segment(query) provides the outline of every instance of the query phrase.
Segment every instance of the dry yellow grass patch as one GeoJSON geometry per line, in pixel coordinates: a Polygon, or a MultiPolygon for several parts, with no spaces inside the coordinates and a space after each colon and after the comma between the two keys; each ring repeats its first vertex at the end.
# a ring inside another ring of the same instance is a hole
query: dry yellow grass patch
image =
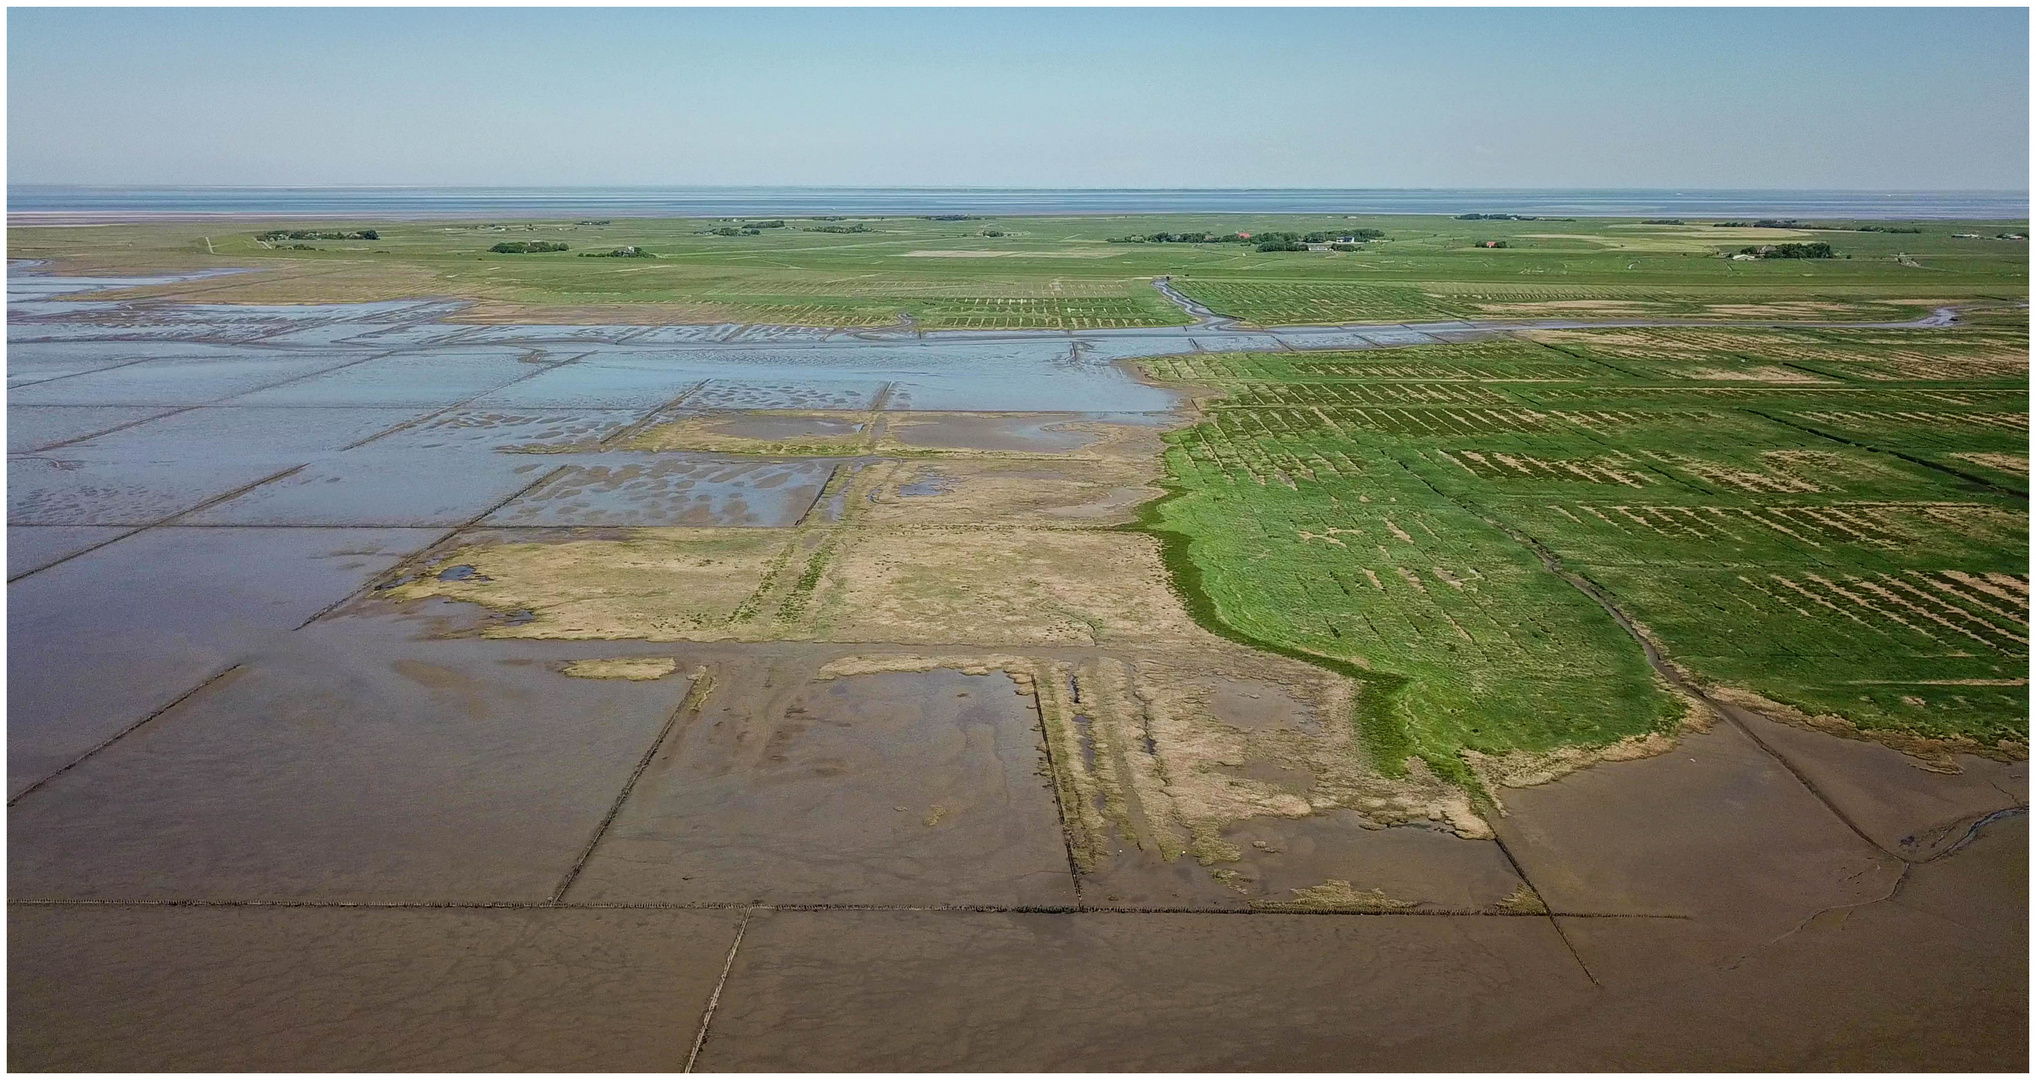
{"type": "Polygon", "coordinates": [[[1587,330],[1583,329],[1528,330],[1520,335],[1534,341],[1552,344],[1570,343],[1599,346],[1638,348],[1654,348],[1663,344],[1660,339],[1641,329],[1587,330]]]}
{"type": "Polygon", "coordinates": [[[1162,493],[1150,484],[1152,469],[1143,463],[1117,460],[1084,461],[1077,463],[954,459],[885,465],[885,474],[861,509],[862,520],[872,524],[972,524],[986,522],[1021,524],[1104,525],[1130,521],[1137,506],[1162,493]]]}
{"type": "Polygon", "coordinates": [[[1839,303],[1804,301],[1786,301],[1763,304],[1715,304],[1707,307],[1706,314],[1714,316],[1743,319],[1825,319],[1856,313],[1857,306],[1839,303]]]}
{"type": "MultiPolygon", "coordinates": [[[[601,304],[526,303],[502,299],[476,299],[465,309],[446,318],[446,322],[497,325],[608,325],[625,326],[708,325],[755,322],[756,312],[738,303],[719,303],[711,301],[655,301],[601,304]]],[[[852,313],[844,313],[842,320],[804,321],[774,310],[773,317],[778,324],[824,326],[847,325],[879,325],[895,321],[891,318],[868,317],[859,321],[852,313]]]]}
{"type": "Polygon", "coordinates": [[[663,678],[676,670],[677,661],[669,657],[635,656],[573,660],[562,667],[563,674],[574,677],[601,679],[620,679],[634,681],[649,681],[663,678]]]}
{"type": "Polygon", "coordinates": [[[1681,377],[1695,380],[1732,381],[1785,384],[1830,384],[1836,381],[1798,370],[1773,366],[1753,366],[1740,368],[1699,368],[1677,373],[1681,377]]]}
{"type": "Polygon", "coordinates": [[[1524,302],[1480,303],[1476,306],[1483,312],[1498,315],[1537,316],[1570,316],[1603,315],[1608,317],[1635,316],[1664,310],[1662,305],[1626,300],[1575,299],[1567,300],[1524,302]]]}
{"type": "Polygon", "coordinates": [[[447,283],[435,273],[420,267],[386,263],[325,260],[316,261],[270,262],[244,274],[144,286],[89,294],[95,300],[164,299],[203,304],[326,304],[410,300],[447,293],[447,283]]]}
{"type": "Polygon", "coordinates": [[[693,451],[777,455],[844,456],[879,453],[897,457],[1060,457],[1083,460],[1113,459],[1139,462],[1148,476],[1161,447],[1159,427],[1066,418],[1064,414],[1000,414],[849,410],[746,410],[739,414],[711,413],[683,416],[650,426],[624,444],[624,448],[652,452],[693,451]]]}
{"type": "Polygon", "coordinates": [[[1808,230],[1743,227],[1724,227],[1709,225],[1665,225],[1617,224],[1607,227],[1613,229],[1629,229],[1639,233],[1657,235],[1664,238],[1686,239],[1693,241],[1707,239],[1718,242],[1791,240],[1812,237],[1814,233],[1808,230]]]}
{"type": "Polygon", "coordinates": [[[1993,452],[1954,453],[1956,458],[2008,472],[2026,476],[2030,470],[2029,458],[2025,456],[1993,452]]]}
{"type": "Polygon", "coordinates": [[[1077,530],[866,527],[846,534],[814,597],[815,635],[823,640],[1061,646],[1203,637],[1171,590],[1156,539],[1138,534],[1077,530]]]}
{"type": "Polygon", "coordinates": [[[952,413],[903,411],[881,414],[881,422],[875,433],[877,450],[895,455],[1048,456],[1088,460],[1110,458],[1137,461],[1150,475],[1163,448],[1160,427],[1069,418],[1063,413],[952,413]]]}
{"type": "Polygon", "coordinates": [[[505,638],[715,640],[738,636],[729,626],[730,616],[755,592],[792,538],[784,529],[634,529],[623,539],[484,543],[463,547],[435,561],[416,579],[384,593],[397,600],[437,597],[479,604],[496,611],[530,612],[528,620],[486,627],[484,636],[505,638]],[[442,580],[440,571],[462,565],[474,568],[472,576],[442,580]]]}
{"type": "Polygon", "coordinates": [[[1134,670],[1115,675],[1105,662],[1082,683],[1101,687],[1097,740],[1128,748],[1136,745],[1135,736],[1151,736],[1163,785],[1143,783],[1135,768],[1125,778],[1102,777],[1106,783],[1129,783],[1142,802],[1146,828],[1186,834],[1188,849],[1206,862],[1225,861],[1227,853],[1210,843],[1229,823],[1256,816],[1298,817],[1334,809],[1350,809],[1381,825],[1428,821],[1474,839],[1491,833],[1463,790],[1436,777],[1414,760],[1407,778],[1387,781],[1373,769],[1348,720],[1358,684],[1298,661],[1277,660],[1226,643],[1188,655],[1141,658],[1134,670]],[[1235,699],[1225,700],[1224,684],[1244,680],[1304,706],[1313,724],[1247,722],[1235,699]],[[1305,787],[1244,775],[1254,763],[1271,768],[1273,775],[1309,778],[1305,787]],[[1106,707],[1121,699],[1129,708],[1106,707]],[[1113,681],[1129,690],[1112,692],[1113,681]]]}
{"type": "Polygon", "coordinates": [[[802,455],[852,455],[868,451],[870,414],[866,411],[788,410],[758,411],[736,415],[718,414],[692,415],[650,426],[622,446],[627,449],[654,452],[685,451],[802,455]]]}

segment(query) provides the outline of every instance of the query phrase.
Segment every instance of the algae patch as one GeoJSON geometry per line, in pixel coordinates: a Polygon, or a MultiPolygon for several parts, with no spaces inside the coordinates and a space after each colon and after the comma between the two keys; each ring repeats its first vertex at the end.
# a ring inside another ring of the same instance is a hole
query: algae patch
{"type": "Polygon", "coordinates": [[[606,679],[620,679],[634,681],[648,681],[663,678],[676,670],[677,661],[670,657],[636,656],[573,660],[565,664],[562,669],[565,675],[581,678],[606,679]]]}
{"type": "Polygon", "coordinates": [[[1348,881],[1339,879],[1329,879],[1317,885],[1293,890],[1293,899],[1280,901],[1254,900],[1252,906],[1255,910],[1274,911],[1319,911],[1384,913],[1411,910],[1415,903],[1391,897],[1381,889],[1361,890],[1348,881]]]}

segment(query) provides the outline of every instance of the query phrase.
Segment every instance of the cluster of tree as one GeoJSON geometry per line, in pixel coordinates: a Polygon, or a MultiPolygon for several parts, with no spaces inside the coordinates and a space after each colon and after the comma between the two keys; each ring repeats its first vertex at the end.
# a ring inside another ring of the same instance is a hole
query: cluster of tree
{"type": "MultiPolygon", "coordinates": [[[[873,230],[866,224],[858,222],[854,224],[845,226],[839,225],[822,225],[805,227],[803,231],[807,231],[823,233],[867,233],[873,230]]],[[[837,218],[822,218],[821,220],[841,220],[837,218]]]]}
{"type": "Polygon", "coordinates": [[[257,239],[267,242],[286,240],[379,240],[379,233],[375,230],[369,229],[350,232],[344,231],[321,231],[276,229],[257,234],[257,239]]]}
{"type": "Polygon", "coordinates": [[[925,220],[944,222],[978,220],[975,216],[963,214],[949,214],[945,215],[931,215],[925,216],[925,220]]]}
{"type": "Polygon", "coordinates": [[[605,252],[583,252],[580,257],[631,258],[657,258],[655,254],[634,245],[631,245],[605,252]]]}
{"type": "Polygon", "coordinates": [[[1655,219],[1645,219],[1640,223],[1647,225],[1683,225],[1687,223],[1682,219],[1665,218],[1659,218],[1655,219]]]}
{"type": "Polygon", "coordinates": [[[1794,229],[1808,227],[1796,219],[1760,219],[1755,221],[1731,221],[1715,223],[1714,227],[1739,228],[1757,228],[1794,229]]]}
{"type": "Polygon", "coordinates": [[[1206,232],[1137,234],[1107,238],[1108,243],[1249,243],[1264,251],[1306,250],[1306,244],[1342,244],[1353,245],[1358,242],[1383,238],[1386,233],[1376,229],[1346,229],[1312,232],[1305,234],[1283,231],[1252,233],[1215,234],[1206,232]]]}
{"type": "Polygon", "coordinates": [[[992,228],[986,228],[980,231],[980,235],[987,237],[1002,237],[1006,235],[1004,231],[992,228]]]}
{"type": "Polygon", "coordinates": [[[1909,234],[1920,234],[1923,230],[1916,227],[1903,227],[1879,225],[1867,225],[1858,227],[1856,231],[1870,233],[1909,234]]]}
{"type": "Polygon", "coordinates": [[[1204,232],[1182,233],[1166,233],[1165,232],[1141,235],[1135,234],[1118,237],[1107,238],[1108,243],[1210,243],[1241,242],[1250,238],[1240,234],[1231,234],[1221,235],[1204,232]]]}
{"type": "Polygon", "coordinates": [[[606,226],[612,223],[610,219],[601,219],[597,220],[584,220],[576,222],[577,225],[598,226],[606,226]]]}
{"type": "Polygon", "coordinates": [[[1454,216],[1456,220],[1524,221],[1538,220],[1536,216],[1519,215],[1503,213],[1467,213],[1454,216]]]}
{"type": "Polygon", "coordinates": [[[1762,259],[1828,259],[1836,257],[1829,243],[1822,242],[1812,243],[1787,243],[1776,245],[1764,245],[1742,248],[1740,254],[1753,256],[1762,259]]]}
{"type": "Polygon", "coordinates": [[[766,221],[744,221],[737,224],[726,225],[704,231],[708,235],[724,236],[759,235],[763,229],[778,229],[786,227],[786,222],[780,218],[766,221]]]}
{"type": "Polygon", "coordinates": [[[489,250],[496,253],[514,254],[560,252],[568,250],[568,245],[560,242],[536,241],[505,241],[493,245],[489,250]]]}
{"type": "Polygon", "coordinates": [[[1489,240],[1476,243],[1474,246],[1487,249],[1500,248],[1506,248],[1509,246],[1507,241],[1503,240],[1489,240]]]}
{"type": "Polygon", "coordinates": [[[1345,250],[1354,250],[1359,242],[1384,238],[1385,232],[1375,229],[1348,229],[1342,230],[1316,231],[1304,234],[1280,231],[1265,232],[1251,235],[1247,238],[1256,242],[1259,251],[1274,251],[1308,250],[1308,245],[1325,244],[1345,250]]]}

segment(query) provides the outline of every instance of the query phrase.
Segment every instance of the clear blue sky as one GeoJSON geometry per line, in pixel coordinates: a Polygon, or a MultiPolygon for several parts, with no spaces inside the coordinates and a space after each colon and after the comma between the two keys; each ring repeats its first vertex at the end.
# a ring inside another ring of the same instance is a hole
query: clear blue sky
{"type": "Polygon", "coordinates": [[[340,185],[844,184],[1081,187],[1832,187],[1878,189],[2027,188],[2029,15],[2026,9],[1216,10],[12,9],[8,13],[9,183],[340,185]]]}

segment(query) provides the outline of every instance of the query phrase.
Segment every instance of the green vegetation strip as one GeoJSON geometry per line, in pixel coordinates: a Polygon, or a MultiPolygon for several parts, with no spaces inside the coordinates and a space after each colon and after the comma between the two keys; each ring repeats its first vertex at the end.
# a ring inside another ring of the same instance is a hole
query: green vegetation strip
{"type": "Polygon", "coordinates": [[[1365,685],[1355,718],[1371,753],[1390,774],[1410,755],[1462,782],[1466,750],[1489,755],[1596,746],[1670,727],[1682,710],[1615,619],[1541,563],[1539,548],[1596,585],[1694,677],[1873,731],[1951,740],[2010,755],[2026,751],[2028,654],[2026,328],[1990,317],[1957,328],[1841,334],[1729,329],[1568,332],[1558,341],[1508,340],[1351,353],[1194,355],[1145,361],[1155,376],[1223,389],[1198,424],[1167,435],[1165,496],[1144,507],[1137,527],[1156,536],[1191,614],[1213,633],[1344,673],[1365,685]]]}
{"type": "MultiPolygon", "coordinates": [[[[252,267],[265,273],[204,283],[210,302],[323,302],[436,295],[545,307],[649,305],[658,321],[781,323],[798,325],[1077,329],[1184,324],[1190,319],[1151,286],[1157,276],[1218,313],[1265,325],[1473,317],[1669,315],[1749,318],[1752,305],[1802,304],[1770,315],[1789,319],[1908,317],[1932,301],[2027,295],[2026,221],[1875,223],[1850,221],[1750,222],[1337,214],[975,218],[958,216],[849,218],[259,223],[222,237],[218,222],[169,222],[16,230],[11,256],[52,259],[62,272],[252,267]]],[[[629,316],[606,310],[540,314],[586,321],[626,321],[629,316]]],[[[185,284],[131,289],[132,295],[175,295],[185,284]]]]}

